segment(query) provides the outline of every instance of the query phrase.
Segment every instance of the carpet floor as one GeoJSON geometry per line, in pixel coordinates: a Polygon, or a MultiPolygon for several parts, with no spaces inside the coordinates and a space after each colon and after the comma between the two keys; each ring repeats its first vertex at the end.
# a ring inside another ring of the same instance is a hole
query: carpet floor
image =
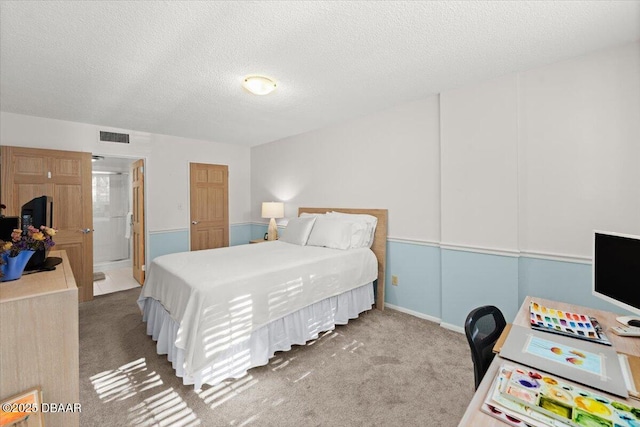
{"type": "Polygon", "coordinates": [[[252,369],[243,378],[226,381],[214,387],[205,385],[201,391],[182,384],[164,355],[157,355],[154,341],[148,336],[136,302],[140,289],[133,289],[97,297],[92,301],[80,304],[80,378],[81,426],[424,426],[457,426],[474,393],[473,367],[465,335],[442,328],[434,323],[389,309],[383,312],[372,310],[302,346],[295,346],[291,351],[276,353],[268,365],[252,369]]]}

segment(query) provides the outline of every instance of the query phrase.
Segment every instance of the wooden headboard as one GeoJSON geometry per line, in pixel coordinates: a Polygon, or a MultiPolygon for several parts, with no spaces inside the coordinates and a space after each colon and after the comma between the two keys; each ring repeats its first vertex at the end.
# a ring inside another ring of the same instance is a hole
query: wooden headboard
{"type": "Polygon", "coordinates": [[[380,310],[384,309],[385,288],[386,260],[387,222],[388,211],[385,209],[360,209],[338,208],[316,208],[300,207],[298,210],[298,216],[302,213],[308,213],[323,214],[332,211],[351,214],[367,214],[377,217],[377,224],[373,243],[371,248],[377,258],[378,264],[378,274],[376,296],[376,308],[380,310]]]}

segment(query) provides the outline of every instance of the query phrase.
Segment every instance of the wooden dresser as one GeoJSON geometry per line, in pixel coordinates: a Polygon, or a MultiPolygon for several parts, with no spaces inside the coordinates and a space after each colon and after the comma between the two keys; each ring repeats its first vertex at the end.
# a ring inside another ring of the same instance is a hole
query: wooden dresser
{"type": "MultiPolygon", "coordinates": [[[[69,404],[79,403],[79,340],[78,317],[78,289],[65,251],[51,251],[49,256],[62,258],[63,262],[56,267],[57,270],[24,275],[18,281],[0,282],[0,399],[4,399],[20,392],[37,386],[41,386],[43,403],[69,404]]],[[[79,426],[79,413],[43,413],[45,426],[79,426]]]]}

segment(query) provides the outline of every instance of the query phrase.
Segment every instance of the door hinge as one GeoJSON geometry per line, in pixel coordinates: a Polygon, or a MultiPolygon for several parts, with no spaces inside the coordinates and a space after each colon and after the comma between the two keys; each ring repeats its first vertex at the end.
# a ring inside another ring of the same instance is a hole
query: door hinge
{"type": "Polygon", "coordinates": [[[51,179],[51,175],[52,176],[50,171],[48,171],[47,174],[47,178],[50,179],[51,179]]]}

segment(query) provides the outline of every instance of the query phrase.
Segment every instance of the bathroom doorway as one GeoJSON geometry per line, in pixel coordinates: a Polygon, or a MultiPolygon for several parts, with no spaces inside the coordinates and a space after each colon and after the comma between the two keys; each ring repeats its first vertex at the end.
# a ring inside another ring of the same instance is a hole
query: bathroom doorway
{"type": "Polygon", "coordinates": [[[130,176],[131,165],[139,159],[94,155],[92,160],[92,182],[94,243],[94,278],[93,287],[95,296],[133,288],[140,286],[133,276],[132,251],[132,204],[133,192],[130,176]]]}

